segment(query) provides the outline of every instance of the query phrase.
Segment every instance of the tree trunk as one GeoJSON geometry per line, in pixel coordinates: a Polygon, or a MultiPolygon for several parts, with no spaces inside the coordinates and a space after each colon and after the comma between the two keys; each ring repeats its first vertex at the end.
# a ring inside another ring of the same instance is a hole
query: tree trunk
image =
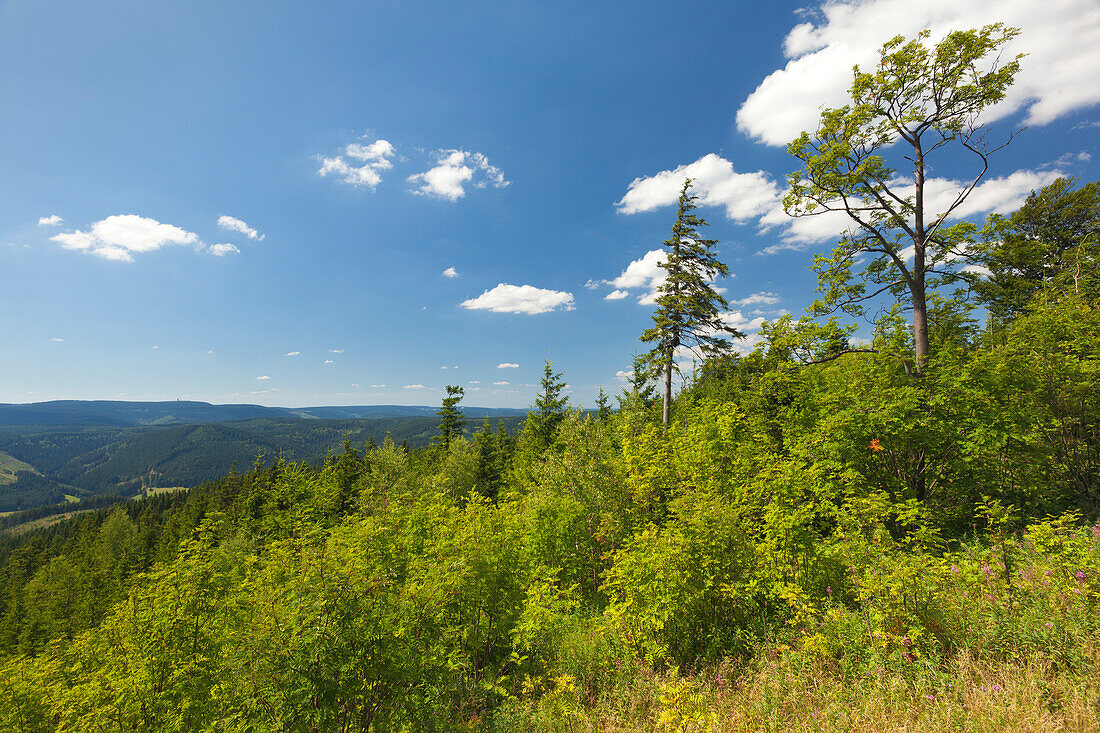
{"type": "Polygon", "coordinates": [[[924,289],[923,276],[917,286],[913,288],[912,294],[914,343],[915,351],[915,373],[918,377],[925,371],[930,355],[930,350],[927,313],[926,294],[924,289]]]}
{"type": "Polygon", "coordinates": [[[664,388],[663,411],[662,424],[666,430],[670,420],[672,380],[672,363],[670,358],[667,363],[664,374],[664,388]]]}

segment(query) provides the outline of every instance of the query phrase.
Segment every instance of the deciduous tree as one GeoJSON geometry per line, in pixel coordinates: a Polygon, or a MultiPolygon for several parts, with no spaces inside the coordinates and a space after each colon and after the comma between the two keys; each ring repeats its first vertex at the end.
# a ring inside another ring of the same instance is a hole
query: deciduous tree
{"type": "Polygon", "coordinates": [[[993,146],[978,120],[983,110],[1003,99],[1018,70],[1020,55],[1003,62],[999,53],[1019,31],[999,23],[976,29],[953,32],[932,48],[925,45],[927,30],[910,42],[899,35],[881,47],[878,67],[870,73],[855,67],[850,105],[822,111],[819,128],[813,135],[803,132],[787,149],[805,165],[791,174],[784,209],[795,217],[842,211],[852,224],[831,254],[815,258],[821,296],[815,305],[819,315],[839,310],[860,315],[864,303],[887,292],[912,308],[915,367],[919,374],[930,357],[927,300],[929,290],[958,278],[957,264],[974,226],[948,223],[987,173],[990,156],[1012,139],[993,146]],[[928,166],[935,152],[958,159],[961,152],[973,157],[976,173],[943,203],[933,201],[928,189],[928,166]]]}

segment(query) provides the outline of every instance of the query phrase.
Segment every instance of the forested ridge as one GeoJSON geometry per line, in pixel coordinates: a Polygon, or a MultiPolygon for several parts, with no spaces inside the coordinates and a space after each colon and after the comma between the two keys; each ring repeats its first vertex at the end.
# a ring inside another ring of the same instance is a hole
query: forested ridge
{"type": "MultiPolygon", "coordinates": [[[[108,495],[131,497],[150,487],[189,487],[224,476],[234,467],[249,467],[258,456],[319,463],[347,437],[359,443],[381,442],[387,434],[398,443],[425,446],[435,433],[436,420],[428,415],[362,419],[255,418],[214,423],[118,427],[99,425],[29,425],[0,427],[0,453],[11,454],[26,465],[10,472],[11,482],[0,483],[0,512],[18,511],[63,502],[67,494],[75,498],[108,495]]],[[[522,416],[501,417],[512,430],[522,421],[522,416]]]]}
{"type": "MultiPolygon", "coordinates": [[[[523,730],[1096,730],[1100,704],[1100,185],[1065,179],[1032,194],[1018,212],[946,226],[947,217],[905,233],[905,211],[851,212],[867,226],[818,259],[819,297],[804,317],[785,316],[764,325],[759,344],[739,352],[717,334],[724,298],[711,284],[719,263],[685,181],[651,328],[626,389],[586,412],[566,399],[564,377],[549,360],[521,431],[461,416],[462,388],[448,386],[432,446],[347,441],[320,466],[276,458],[183,492],[105,507],[51,527],[0,538],[0,724],[14,730],[518,731],[523,730]],[[687,371],[684,347],[700,347],[697,368],[687,371]],[[686,383],[672,393],[676,370],[686,383]]],[[[870,178],[855,182],[844,159],[889,143],[870,98],[892,88],[890,75],[932,64],[937,85],[998,49],[1014,30],[991,26],[951,35],[933,50],[898,38],[884,46],[879,71],[855,78],[853,107],[823,112],[822,130],[791,143],[806,175],[792,174],[791,207],[853,185],[870,201],[891,178],[873,154],[862,163],[870,178]],[[863,147],[845,138],[870,125],[874,133],[863,147]]],[[[953,96],[937,94],[936,115],[956,100],[967,114],[1001,98],[1017,63],[1006,59],[953,96]]],[[[977,145],[953,119],[927,126],[907,111],[897,125],[936,130],[977,145]]],[[[914,195],[887,205],[914,208],[914,195]]]]}

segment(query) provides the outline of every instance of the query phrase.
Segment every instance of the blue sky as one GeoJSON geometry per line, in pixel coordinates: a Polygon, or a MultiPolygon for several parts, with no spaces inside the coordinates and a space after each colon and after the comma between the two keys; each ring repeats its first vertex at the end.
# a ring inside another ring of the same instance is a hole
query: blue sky
{"type": "MultiPolygon", "coordinates": [[[[728,320],[753,334],[762,319],[803,309],[813,296],[812,253],[830,249],[839,225],[818,219],[788,222],[776,203],[793,163],[783,145],[800,130],[813,128],[820,106],[842,104],[853,62],[867,63],[888,36],[931,28],[933,35],[1001,20],[1023,29],[1013,49],[1029,53],[1010,97],[987,115],[993,135],[1028,127],[994,162],[968,213],[973,219],[1016,208],[1027,194],[1062,173],[1094,181],[1100,165],[1100,9],[1093,0],[936,2],[873,0],[810,6],[754,3],[494,3],[68,2],[16,0],[0,6],[0,402],[55,399],[187,399],[294,406],[329,404],[436,404],[447,383],[466,386],[469,405],[528,406],[546,356],[565,374],[574,400],[590,406],[599,387],[616,392],[650,317],[656,250],[672,224],[679,180],[694,175],[710,230],[734,276],[721,284],[733,306],[728,320]]],[[[952,155],[935,163],[945,192],[974,168],[952,155]]]]}

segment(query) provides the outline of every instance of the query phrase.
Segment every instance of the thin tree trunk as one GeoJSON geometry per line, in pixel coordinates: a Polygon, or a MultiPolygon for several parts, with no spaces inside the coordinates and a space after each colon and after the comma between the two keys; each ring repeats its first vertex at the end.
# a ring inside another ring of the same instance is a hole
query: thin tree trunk
{"type": "Polygon", "coordinates": [[[669,358],[665,368],[664,379],[664,388],[663,413],[662,424],[666,430],[670,420],[672,381],[672,365],[671,358],[669,358]]]}

